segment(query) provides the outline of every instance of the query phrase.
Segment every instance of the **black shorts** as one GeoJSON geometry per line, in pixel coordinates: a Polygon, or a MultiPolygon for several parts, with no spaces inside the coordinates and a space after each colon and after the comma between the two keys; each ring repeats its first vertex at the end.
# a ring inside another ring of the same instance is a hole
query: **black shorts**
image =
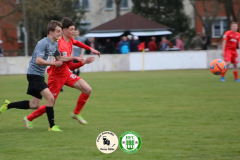
{"type": "Polygon", "coordinates": [[[27,94],[32,95],[34,97],[39,98],[37,99],[42,99],[42,96],[40,92],[44,90],[46,88],[48,88],[47,83],[46,85],[44,77],[37,75],[27,74],[27,78],[29,83],[28,87],[27,94]]]}

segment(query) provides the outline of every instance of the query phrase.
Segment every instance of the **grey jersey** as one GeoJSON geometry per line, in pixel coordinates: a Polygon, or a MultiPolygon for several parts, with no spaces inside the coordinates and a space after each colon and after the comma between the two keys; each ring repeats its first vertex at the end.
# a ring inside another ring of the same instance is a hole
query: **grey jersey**
{"type": "Polygon", "coordinates": [[[57,42],[53,42],[47,37],[46,37],[39,41],[38,42],[34,50],[31,61],[30,61],[28,69],[27,74],[30,74],[42,76],[44,77],[46,69],[47,66],[41,65],[36,64],[36,57],[39,57],[45,60],[47,60],[49,56],[60,56],[60,53],[58,49],[58,44],[57,42]]]}

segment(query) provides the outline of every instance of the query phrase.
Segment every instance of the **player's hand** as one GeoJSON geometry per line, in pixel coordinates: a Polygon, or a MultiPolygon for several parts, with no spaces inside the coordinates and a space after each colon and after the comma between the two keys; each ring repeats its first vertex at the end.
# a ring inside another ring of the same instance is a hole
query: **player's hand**
{"type": "Polygon", "coordinates": [[[58,61],[54,62],[54,64],[57,68],[58,67],[62,66],[63,62],[61,61],[58,61]]]}
{"type": "Polygon", "coordinates": [[[82,57],[76,57],[77,58],[74,60],[80,61],[78,62],[83,61],[82,57]]]}
{"type": "Polygon", "coordinates": [[[92,63],[95,59],[95,57],[89,57],[83,61],[83,64],[87,64],[92,63]]]}
{"type": "Polygon", "coordinates": [[[91,47],[91,52],[98,55],[100,58],[100,52],[92,48],[91,47]]]}

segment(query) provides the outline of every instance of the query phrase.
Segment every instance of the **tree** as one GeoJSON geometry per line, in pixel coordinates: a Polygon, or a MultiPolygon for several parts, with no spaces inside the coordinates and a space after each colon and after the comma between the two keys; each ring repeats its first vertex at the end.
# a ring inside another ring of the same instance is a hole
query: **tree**
{"type": "Polygon", "coordinates": [[[165,25],[170,27],[174,29],[175,33],[184,32],[189,29],[189,19],[185,14],[183,10],[183,5],[182,0],[132,0],[133,4],[134,4],[133,8],[133,12],[141,15],[148,18],[149,19],[165,25]]]}
{"type": "Polygon", "coordinates": [[[83,18],[84,12],[81,8],[78,9],[74,8],[74,4],[77,4],[75,3],[80,1],[76,0],[74,1],[66,0],[60,0],[62,1],[56,0],[50,0],[52,1],[46,0],[25,0],[26,12],[26,24],[25,28],[28,34],[29,46],[30,49],[33,49],[36,44],[42,37],[46,36],[46,27],[49,21],[54,19],[55,20],[61,20],[63,16],[64,17],[66,16],[72,18],[72,20],[76,23],[77,27],[78,27],[80,20],[83,18]]]}
{"type": "MultiPolygon", "coordinates": [[[[196,14],[202,23],[203,27],[204,27],[205,33],[207,39],[210,40],[212,36],[212,26],[216,19],[218,12],[219,14],[220,6],[220,2],[217,0],[190,0],[190,2],[194,9],[196,14]],[[197,5],[201,5],[202,7],[202,10],[200,9],[201,7],[197,7],[197,5]]],[[[211,41],[208,42],[211,43],[211,41]]]]}
{"type": "Polygon", "coordinates": [[[15,29],[11,26],[16,26],[19,20],[19,16],[15,16],[21,12],[21,6],[20,4],[16,4],[16,0],[0,0],[0,30],[2,31],[3,35],[6,39],[6,42],[12,43],[16,40],[11,34],[9,31],[9,30],[13,30],[15,29]]]}
{"type": "Polygon", "coordinates": [[[224,5],[225,10],[227,18],[228,26],[229,29],[230,27],[231,21],[233,21],[238,22],[240,14],[240,12],[239,10],[237,14],[234,9],[234,5],[240,5],[240,2],[237,0],[217,0],[224,5]]]}
{"type": "Polygon", "coordinates": [[[21,7],[19,4],[16,4],[16,0],[0,0],[1,7],[0,8],[0,19],[6,18],[11,15],[20,11],[21,7]],[[6,6],[10,6],[6,9],[8,9],[7,11],[3,9],[7,7],[6,6]]]}

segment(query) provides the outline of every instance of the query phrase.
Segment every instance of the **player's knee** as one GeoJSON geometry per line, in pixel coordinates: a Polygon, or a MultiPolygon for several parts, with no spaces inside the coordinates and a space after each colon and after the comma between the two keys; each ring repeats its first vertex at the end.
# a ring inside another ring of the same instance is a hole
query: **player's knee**
{"type": "Polygon", "coordinates": [[[48,96],[47,100],[46,98],[46,103],[47,103],[53,106],[54,104],[54,96],[52,95],[50,96],[48,96]]]}
{"type": "Polygon", "coordinates": [[[32,102],[30,102],[30,108],[33,109],[37,109],[40,105],[40,103],[32,102]]]}
{"type": "Polygon", "coordinates": [[[89,86],[85,91],[85,93],[89,95],[90,93],[91,95],[92,90],[91,86],[90,88],[89,86]]]}

